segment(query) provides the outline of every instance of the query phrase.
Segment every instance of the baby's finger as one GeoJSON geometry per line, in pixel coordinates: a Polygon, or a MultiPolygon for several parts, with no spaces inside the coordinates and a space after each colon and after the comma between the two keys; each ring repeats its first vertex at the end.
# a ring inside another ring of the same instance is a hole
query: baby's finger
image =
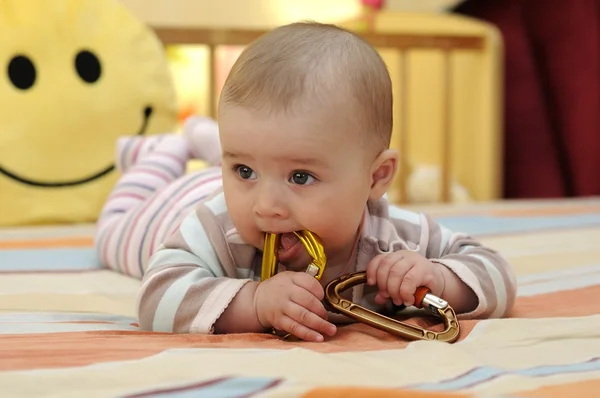
{"type": "Polygon", "coordinates": [[[380,292],[387,292],[389,298],[390,294],[388,290],[388,282],[389,274],[392,268],[397,261],[401,261],[402,257],[391,255],[387,255],[380,263],[378,268],[376,277],[377,279],[377,285],[380,292]]]}
{"type": "Polygon", "coordinates": [[[403,279],[404,279],[406,274],[414,267],[414,263],[410,262],[406,259],[402,259],[394,264],[390,270],[387,281],[387,291],[394,304],[398,306],[404,302],[400,294],[400,291],[403,279]]]}
{"type": "Polygon", "coordinates": [[[404,277],[400,287],[400,296],[403,302],[407,306],[412,306],[415,301],[414,296],[416,291],[418,287],[422,286],[426,286],[428,282],[425,278],[425,268],[416,266],[418,267],[413,267],[408,271],[404,277]]]}
{"type": "Polygon", "coordinates": [[[287,316],[283,316],[279,321],[276,328],[291,334],[305,341],[320,342],[324,341],[324,337],[319,333],[305,326],[291,318],[287,316]]]}
{"type": "Polygon", "coordinates": [[[324,299],[324,289],[316,278],[306,273],[300,272],[296,272],[293,278],[293,283],[302,288],[306,291],[310,293],[320,301],[324,299]]]}
{"type": "Polygon", "coordinates": [[[318,315],[299,305],[295,304],[286,308],[285,315],[289,317],[303,326],[308,328],[316,332],[319,332],[327,335],[332,336],[336,333],[336,329],[335,325],[320,317],[318,315]]]}
{"type": "Polygon", "coordinates": [[[387,255],[383,254],[379,254],[372,259],[368,265],[366,270],[367,284],[372,286],[376,284],[377,280],[377,271],[381,262],[385,257],[387,255]]]}
{"type": "Polygon", "coordinates": [[[302,288],[295,288],[290,294],[290,298],[292,302],[308,310],[317,315],[323,319],[327,319],[327,311],[321,301],[316,298],[312,293],[302,288]]]}

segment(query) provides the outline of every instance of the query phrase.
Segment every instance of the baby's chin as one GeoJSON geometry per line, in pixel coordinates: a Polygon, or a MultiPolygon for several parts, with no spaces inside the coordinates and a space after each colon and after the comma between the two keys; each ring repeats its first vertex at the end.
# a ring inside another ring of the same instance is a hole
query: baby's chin
{"type": "Polygon", "coordinates": [[[284,261],[279,261],[287,270],[292,271],[305,271],[309,265],[313,260],[310,255],[305,251],[307,250],[302,250],[297,256],[291,259],[284,261]]]}

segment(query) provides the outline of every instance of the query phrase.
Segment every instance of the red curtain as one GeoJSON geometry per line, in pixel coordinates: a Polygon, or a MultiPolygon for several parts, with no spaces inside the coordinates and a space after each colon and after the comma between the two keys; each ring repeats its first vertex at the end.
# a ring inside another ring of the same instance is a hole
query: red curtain
{"type": "Polygon", "coordinates": [[[504,197],[509,198],[539,198],[600,195],[600,0],[468,0],[455,8],[453,12],[487,21],[495,25],[503,35],[505,57],[504,176],[504,197]]]}

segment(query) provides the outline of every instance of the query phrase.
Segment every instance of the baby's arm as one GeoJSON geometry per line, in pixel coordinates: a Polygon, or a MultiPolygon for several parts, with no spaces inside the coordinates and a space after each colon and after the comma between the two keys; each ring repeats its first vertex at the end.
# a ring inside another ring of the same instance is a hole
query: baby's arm
{"type": "Polygon", "coordinates": [[[447,301],[458,303],[463,308],[470,308],[473,310],[460,315],[464,318],[497,318],[506,316],[514,304],[517,289],[516,277],[511,266],[501,254],[490,248],[483,246],[482,243],[465,234],[451,231],[428,216],[420,215],[421,221],[421,245],[426,245],[426,257],[432,261],[444,265],[443,271],[445,282],[444,297],[447,301]]]}
{"type": "Polygon", "coordinates": [[[206,231],[194,211],[182,223],[174,235],[170,237],[152,257],[147,271],[143,278],[140,292],[138,296],[138,317],[141,329],[162,332],[207,334],[215,332],[215,323],[228,307],[227,313],[229,322],[220,322],[220,332],[258,332],[264,330],[258,321],[253,306],[253,291],[257,284],[249,279],[238,279],[235,270],[226,270],[221,264],[206,231]]]}
{"type": "Polygon", "coordinates": [[[214,217],[203,212],[208,209],[202,204],[184,220],[176,232],[153,255],[146,273],[143,278],[138,300],[138,317],[141,329],[160,332],[207,334],[212,333],[261,333],[273,328],[291,333],[305,340],[322,341],[322,334],[334,335],[336,326],[326,321],[327,314],[322,302],[324,289],[313,277],[305,273],[287,272],[279,273],[267,281],[259,283],[250,279],[239,279],[233,258],[229,256],[230,250],[218,224],[214,224],[214,217]]]}

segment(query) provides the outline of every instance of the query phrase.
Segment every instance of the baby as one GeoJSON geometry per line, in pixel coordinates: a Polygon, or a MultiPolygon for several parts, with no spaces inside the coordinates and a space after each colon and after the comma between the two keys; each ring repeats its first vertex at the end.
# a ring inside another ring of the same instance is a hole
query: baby
{"type": "Polygon", "coordinates": [[[400,305],[412,306],[416,289],[422,285],[449,302],[461,318],[503,317],[512,309],[516,293],[515,275],[506,260],[498,253],[463,233],[452,232],[425,215],[406,211],[388,203],[385,194],[394,178],[398,162],[397,153],[389,148],[392,125],[392,85],[386,66],[374,48],[352,33],[330,25],[314,23],[297,23],[276,28],[247,47],[234,65],[224,85],[219,104],[219,143],[210,140],[206,132],[196,134],[190,124],[183,136],[153,137],[152,144],[144,144],[148,138],[121,150],[121,167],[125,172],[105,208],[100,221],[97,242],[103,261],[111,267],[132,275],[144,275],[137,305],[141,329],[180,333],[230,333],[263,332],[273,328],[316,343],[336,334],[336,324],[350,320],[327,311],[322,303],[325,284],[345,273],[367,271],[367,285],[354,287],[349,293],[353,301],[381,313],[400,305]],[[320,282],[303,271],[311,260],[301,243],[292,232],[307,229],[321,238],[327,257],[327,266],[320,282]],[[269,280],[259,282],[265,232],[282,234],[278,255],[281,270],[269,280]],[[182,177],[188,157],[208,157],[198,152],[219,146],[223,157],[211,161],[222,165],[182,177]]]}

